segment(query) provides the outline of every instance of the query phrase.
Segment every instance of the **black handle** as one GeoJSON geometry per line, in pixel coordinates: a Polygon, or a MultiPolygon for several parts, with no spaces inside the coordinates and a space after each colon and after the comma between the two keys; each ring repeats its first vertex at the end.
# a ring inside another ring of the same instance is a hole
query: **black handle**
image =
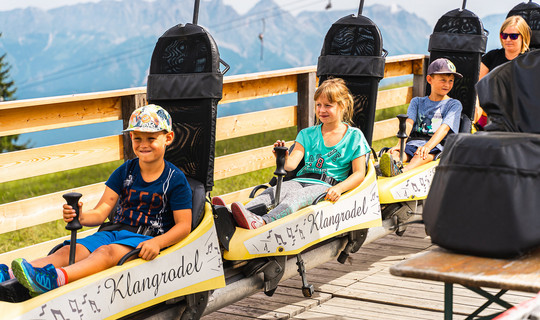
{"type": "Polygon", "coordinates": [[[288,149],[287,147],[274,147],[274,150],[276,154],[276,169],[274,173],[277,176],[285,176],[287,173],[285,169],[284,170],[285,160],[285,156],[288,149]]]}
{"type": "Polygon", "coordinates": [[[68,223],[65,228],[68,230],[78,230],[82,228],[82,226],[79,221],[79,205],[78,207],[79,200],[82,196],[82,194],[74,192],[71,193],[63,194],[63,198],[66,200],[67,204],[71,206],[75,211],[76,215],[71,222],[68,223]]]}
{"type": "Polygon", "coordinates": [[[406,114],[399,114],[401,115],[397,115],[399,122],[399,129],[397,135],[397,136],[400,140],[400,162],[403,163],[404,156],[405,140],[407,138],[406,127],[406,122],[407,118],[408,118],[406,114]]]}
{"type": "Polygon", "coordinates": [[[401,115],[397,115],[397,117],[399,121],[399,130],[397,134],[397,137],[401,139],[403,139],[407,138],[406,129],[406,121],[408,117],[404,114],[399,114],[401,115]]]}

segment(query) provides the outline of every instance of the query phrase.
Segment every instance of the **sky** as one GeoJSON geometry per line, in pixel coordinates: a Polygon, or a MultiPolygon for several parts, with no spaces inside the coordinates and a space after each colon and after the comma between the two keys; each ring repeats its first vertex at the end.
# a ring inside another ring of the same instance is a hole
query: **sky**
{"type": "MultiPolygon", "coordinates": [[[[463,0],[364,0],[364,6],[370,6],[376,4],[381,4],[389,6],[399,5],[406,10],[415,13],[426,20],[430,25],[434,25],[440,16],[449,11],[457,8],[461,8],[463,4],[463,0]]],[[[332,10],[339,9],[350,9],[352,13],[357,13],[360,0],[273,0],[277,3],[284,9],[290,11],[294,14],[297,14],[299,10],[323,10],[329,2],[332,6],[332,10]]],[[[506,13],[516,5],[526,0],[466,0],[466,9],[470,10],[481,18],[491,14],[506,13]]],[[[113,1],[115,0],[0,0],[0,11],[4,11],[31,6],[40,8],[45,10],[61,6],[85,2],[113,1]]],[[[227,4],[232,6],[240,13],[245,13],[260,0],[222,0],[227,4]]],[[[178,0],[188,3],[194,3],[194,0],[178,0]]],[[[204,5],[205,0],[201,0],[201,5],[204,5]]]]}

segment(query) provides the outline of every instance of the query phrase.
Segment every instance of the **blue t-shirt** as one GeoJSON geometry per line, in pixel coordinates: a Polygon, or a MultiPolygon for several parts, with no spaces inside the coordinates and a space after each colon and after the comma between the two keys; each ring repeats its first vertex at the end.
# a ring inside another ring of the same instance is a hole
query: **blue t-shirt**
{"type": "MultiPolygon", "coordinates": [[[[304,157],[305,165],[297,174],[297,176],[307,173],[315,173],[320,174],[325,173],[329,176],[339,181],[345,180],[349,175],[352,165],[352,161],[357,158],[370,152],[370,147],[360,129],[347,125],[347,130],[344,136],[336,145],[329,147],[325,146],[321,130],[322,124],[302,129],[297,136],[296,141],[304,147],[304,157]]],[[[297,181],[309,183],[327,184],[320,180],[305,178],[295,178],[297,181]]]]}
{"type": "MultiPolygon", "coordinates": [[[[429,95],[424,97],[416,97],[411,100],[407,113],[408,118],[413,120],[414,122],[413,128],[411,132],[411,136],[417,136],[424,137],[428,140],[411,140],[406,143],[418,147],[423,146],[442,124],[445,124],[449,126],[452,132],[457,133],[459,129],[462,106],[459,100],[451,98],[439,101],[433,101],[429,99],[429,95]]],[[[442,152],[443,146],[439,143],[437,146],[442,152]]]]}
{"type": "Polygon", "coordinates": [[[172,213],[175,210],[188,209],[192,209],[192,195],[191,190],[184,173],[170,162],[165,161],[165,167],[161,176],[153,182],[145,182],[140,174],[139,158],[128,160],[113,172],[105,184],[118,194],[120,198],[118,210],[113,223],[121,223],[133,226],[151,226],[159,231],[159,233],[165,233],[175,224],[174,217],[172,213]]]}

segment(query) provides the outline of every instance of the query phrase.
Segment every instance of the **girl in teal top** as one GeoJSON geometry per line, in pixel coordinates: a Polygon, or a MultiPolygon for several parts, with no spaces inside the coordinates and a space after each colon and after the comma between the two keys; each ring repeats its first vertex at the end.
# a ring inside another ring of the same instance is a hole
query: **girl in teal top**
{"type": "MultiPolygon", "coordinates": [[[[365,155],[370,152],[370,147],[360,129],[350,126],[354,103],[353,98],[343,80],[338,78],[333,78],[325,81],[317,90],[314,96],[317,125],[302,130],[297,136],[295,146],[291,153],[287,153],[285,159],[285,170],[290,171],[294,170],[304,158],[305,164],[294,179],[284,182],[281,187],[281,202],[264,216],[259,216],[251,212],[250,208],[262,204],[269,208],[273,203],[275,191],[273,187],[267,189],[245,206],[238,202],[234,202],[231,206],[232,213],[239,226],[243,228],[254,229],[297,211],[302,208],[309,205],[322,193],[327,192],[325,199],[334,202],[340,198],[341,194],[360,185],[365,176],[366,164],[365,155]]],[[[284,141],[278,140],[273,146],[285,146],[284,141]]]]}

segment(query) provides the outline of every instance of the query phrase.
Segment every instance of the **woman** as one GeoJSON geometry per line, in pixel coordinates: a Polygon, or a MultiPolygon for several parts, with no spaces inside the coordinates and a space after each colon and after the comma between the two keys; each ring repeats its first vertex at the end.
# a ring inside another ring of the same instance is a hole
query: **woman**
{"type": "MultiPolygon", "coordinates": [[[[501,44],[503,48],[491,50],[482,57],[479,76],[479,80],[483,78],[487,73],[502,64],[512,60],[521,54],[529,50],[531,31],[526,21],[520,16],[511,16],[506,19],[501,26],[499,35],[501,44]]],[[[482,127],[486,126],[487,116],[477,104],[475,115],[475,122],[482,127]]]]}

